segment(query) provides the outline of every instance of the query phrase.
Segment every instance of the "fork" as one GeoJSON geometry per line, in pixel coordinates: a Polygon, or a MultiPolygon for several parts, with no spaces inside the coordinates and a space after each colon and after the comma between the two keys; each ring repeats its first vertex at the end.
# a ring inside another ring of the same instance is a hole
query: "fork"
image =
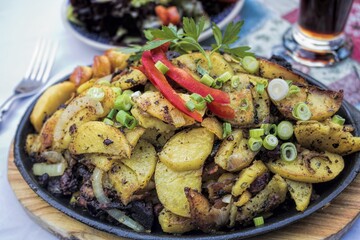
{"type": "Polygon", "coordinates": [[[0,107],[0,124],[2,123],[6,114],[9,110],[15,100],[33,95],[39,91],[47,82],[49,79],[50,72],[55,59],[56,51],[59,43],[44,39],[40,39],[37,43],[28,68],[23,78],[15,88],[13,93],[0,107]]]}

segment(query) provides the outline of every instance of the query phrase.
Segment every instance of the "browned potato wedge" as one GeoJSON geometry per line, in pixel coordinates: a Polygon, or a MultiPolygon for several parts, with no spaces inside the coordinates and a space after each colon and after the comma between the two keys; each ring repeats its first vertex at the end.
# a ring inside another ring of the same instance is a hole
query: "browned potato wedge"
{"type": "Polygon", "coordinates": [[[77,133],[74,136],[69,146],[70,152],[75,155],[87,153],[97,153],[106,154],[123,157],[130,157],[131,151],[131,147],[123,133],[119,130],[102,122],[91,121],[81,125],[78,129],[77,133]]]}
{"type": "Polygon", "coordinates": [[[287,80],[291,80],[298,83],[302,84],[307,85],[307,83],[305,79],[291,71],[282,66],[264,59],[260,58],[258,58],[259,64],[259,72],[261,77],[268,78],[268,79],[281,78],[287,80]]]}
{"type": "Polygon", "coordinates": [[[246,191],[246,189],[250,187],[251,183],[255,181],[255,179],[263,174],[268,170],[266,166],[262,161],[258,160],[257,160],[252,163],[252,165],[246,168],[241,171],[235,184],[232,189],[232,195],[234,196],[238,196],[242,194],[246,191]]]}
{"type": "Polygon", "coordinates": [[[199,229],[205,232],[214,232],[218,228],[225,225],[229,222],[230,218],[230,212],[232,199],[228,204],[223,203],[216,205],[211,206],[207,198],[196,190],[190,188],[186,188],[185,193],[190,206],[191,217],[193,220],[195,226],[199,229]]]}
{"type": "Polygon", "coordinates": [[[112,86],[119,87],[123,90],[129,89],[135,86],[140,85],[144,85],[147,81],[147,77],[140,71],[136,69],[130,69],[129,71],[123,74],[120,74],[114,77],[111,84],[112,86]]]}
{"type": "Polygon", "coordinates": [[[223,128],[221,123],[214,117],[210,117],[203,119],[203,121],[201,122],[201,126],[205,128],[209,131],[215,134],[217,138],[222,139],[223,139],[223,128]]]}
{"type": "Polygon", "coordinates": [[[312,191],[312,184],[310,183],[306,183],[294,181],[289,179],[285,179],[286,182],[291,196],[295,202],[297,211],[305,211],[308,206],[310,202],[312,191]]]}
{"type": "Polygon", "coordinates": [[[40,97],[37,101],[32,112],[30,116],[30,120],[34,127],[37,132],[40,132],[45,118],[52,115],[60,105],[66,102],[71,96],[75,91],[75,86],[72,82],[66,81],[61,83],[54,85],[48,88],[40,97]]]}
{"type": "Polygon", "coordinates": [[[238,171],[250,165],[257,153],[250,150],[247,145],[248,139],[244,138],[242,130],[234,130],[228,138],[223,141],[215,157],[215,163],[225,170],[233,172],[238,171]]]}
{"type": "Polygon", "coordinates": [[[130,54],[125,54],[115,49],[110,49],[104,52],[105,56],[107,56],[111,64],[111,67],[112,71],[118,70],[122,70],[126,68],[128,64],[127,61],[130,56],[130,54]]]}
{"type": "Polygon", "coordinates": [[[210,132],[204,128],[194,128],[194,129],[182,131],[174,135],[165,145],[160,153],[158,154],[160,161],[175,171],[186,171],[200,169],[211,152],[213,146],[214,138],[214,134],[210,132]]]}
{"type": "Polygon", "coordinates": [[[77,87],[88,81],[92,78],[93,72],[91,67],[85,66],[80,66],[76,67],[70,76],[69,80],[74,83],[76,87],[77,87]]]}
{"type": "Polygon", "coordinates": [[[322,154],[306,150],[302,151],[294,161],[288,162],[284,161],[280,159],[275,161],[271,161],[266,164],[269,169],[273,172],[285,178],[296,181],[309,183],[313,183],[324,182],[329,181],[333,179],[343,170],[344,166],[344,162],[343,158],[339,155],[328,152],[322,154]]]}
{"type": "Polygon", "coordinates": [[[35,154],[39,153],[41,147],[41,143],[39,139],[39,135],[37,134],[28,134],[26,138],[26,142],[25,146],[26,152],[27,152],[29,156],[33,156],[35,154]]]}
{"type": "Polygon", "coordinates": [[[110,74],[111,74],[111,65],[110,61],[108,57],[104,55],[100,55],[102,56],[95,56],[93,60],[92,70],[93,72],[93,76],[99,78],[106,76],[110,74]]]}
{"type": "Polygon", "coordinates": [[[227,121],[236,126],[249,126],[253,124],[254,122],[255,117],[255,113],[254,104],[252,96],[252,91],[249,89],[241,89],[243,90],[234,91],[229,93],[231,101],[230,102],[230,106],[234,109],[235,113],[235,118],[227,121]],[[248,106],[244,108],[245,109],[241,109],[246,105],[248,106]]]}
{"type": "Polygon", "coordinates": [[[355,137],[350,133],[348,128],[332,122],[330,119],[323,122],[311,121],[306,121],[298,122],[294,127],[294,133],[299,144],[307,148],[314,148],[319,150],[323,150],[342,155],[346,155],[360,150],[360,137],[355,137]]]}
{"type": "Polygon", "coordinates": [[[305,102],[308,106],[310,110],[312,115],[310,120],[317,120],[321,121],[326,119],[330,117],[336,113],[340,108],[343,97],[343,92],[337,92],[329,90],[323,90],[315,86],[311,86],[297,85],[300,89],[299,93],[292,94],[284,99],[280,101],[273,101],[273,102],[281,113],[287,118],[296,120],[294,116],[292,115],[292,111],[296,104],[301,102],[305,102]]]}
{"type": "Polygon", "coordinates": [[[190,125],[196,123],[193,119],[189,117],[176,108],[159,92],[153,92],[149,91],[151,92],[146,92],[134,100],[139,108],[143,111],[146,112],[152,116],[157,118],[166,123],[174,125],[177,128],[184,126],[190,125]]]}
{"type": "Polygon", "coordinates": [[[53,141],[53,136],[55,127],[58,120],[64,110],[65,109],[59,109],[45,122],[39,134],[39,140],[41,144],[41,148],[40,149],[41,152],[52,147],[53,141]]]}
{"type": "Polygon", "coordinates": [[[245,190],[239,197],[237,201],[233,203],[235,204],[234,205],[238,207],[242,207],[244,205],[251,199],[252,195],[249,191],[245,190]]]}
{"type": "Polygon", "coordinates": [[[192,220],[193,219],[180,216],[177,215],[169,211],[164,208],[160,213],[158,219],[160,224],[163,231],[167,233],[184,233],[190,231],[194,229],[194,225],[192,224],[192,220]]]}
{"type": "Polygon", "coordinates": [[[147,129],[145,129],[141,127],[134,127],[136,128],[129,130],[131,129],[126,129],[124,130],[125,136],[131,146],[134,147],[136,146],[139,140],[146,130],[147,129]]]}
{"type": "Polygon", "coordinates": [[[250,222],[255,217],[261,213],[270,211],[276,207],[284,201],[286,197],[287,191],[287,185],[285,181],[282,177],[278,175],[274,175],[274,176],[263,190],[253,197],[244,205],[240,209],[237,216],[236,220],[242,222],[250,222]]]}
{"type": "MultiPolygon", "coordinates": [[[[213,66],[210,70],[206,59],[202,53],[191,53],[182,55],[178,57],[173,60],[173,63],[183,68],[187,68],[189,71],[193,73],[192,75],[198,76],[197,70],[197,66],[199,65],[204,69],[208,71],[209,71],[210,76],[214,77],[215,78],[226,72],[230,72],[233,76],[233,70],[230,64],[225,60],[221,54],[215,52],[215,53],[211,54],[210,58],[213,66]]],[[[198,77],[194,77],[198,79],[200,78],[198,77]]]]}
{"type": "Polygon", "coordinates": [[[109,171],[114,163],[120,160],[121,159],[117,156],[113,156],[98,154],[86,154],[86,156],[84,158],[88,160],[94,165],[105,172],[109,171]]]}
{"type": "Polygon", "coordinates": [[[131,200],[132,195],[138,190],[146,187],[150,180],[155,170],[156,160],[157,162],[156,152],[153,146],[149,143],[145,141],[140,141],[136,146],[130,158],[128,159],[122,159],[120,163],[115,163],[115,167],[108,172],[110,181],[114,186],[124,204],[128,204],[131,200]]]}
{"type": "Polygon", "coordinates": [[[183,171],[181,172],[173,170],[160,161],[156,164],[155,175],[155,179],[156,191],[159,199],[166,209],[170,211],[175,214],[179,215],[183,217],[190,217],[190,209],[189,204],[186,198],[184,190],[186,187],[200,191],[201,189],[201,181],[202,169],[187,171],[183,171]]]}
{"type": "Polygon", "coordinates": [[[167,142],[175,133],[175,130],[174,130],[167,132],[160,133],[157,129],[153,128],[147,128],[143,135],[142,134],[141,139],[143,139],[149,142],[155,146],[157,147],[161,147],[162,148],[167,142]]]}

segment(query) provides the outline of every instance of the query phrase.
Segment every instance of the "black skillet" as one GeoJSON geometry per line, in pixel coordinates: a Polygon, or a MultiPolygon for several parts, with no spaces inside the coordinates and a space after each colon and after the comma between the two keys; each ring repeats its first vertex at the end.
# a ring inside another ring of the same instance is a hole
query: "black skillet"
{"type": "MultiPolygon", "coordinates": [[[[110,224],[93,217],[86,212],[78,208],[74,208],[70,206],[68,198],[57,198],[52,195],[44,188],[39,185],[31,170],[33,164],[29,160],[24,148],[27,134],[35,132],[29,120],[30,115],[37,100],[36,98],[27,110],[21,120],[16,133],[15,138],[14,149],[15,163],[23,177],[30,187],[43,199],[52,206],[71,217],[77,220],[97,229],[123,237],[137,239],[207,239],[211,240],[230,239],[239,239],[263,234],[283,227],[307,216],[320,209],[330,202],[344,190],[354,179],[360,171],[360,152],[345,156],[345,168],[337,178],[325,184],[317,184],[317,190],[320,196],[316,201],[312,202],[304,212],[297,212],[294,208],[290,211],[278,212],[273,216],[266,220],[264,225],[260,227],[248,227],[237,230],[215,234],[209,234],[198,232],[192,232],[187,234],[174,236],[174,235],[163,233],[160,229],[156,229],[151,233],[140,233],[132,231],[126,227],[116,226],[110,224]]],[[[355,108],[345,101],[344,101],[338,113],[346,119],[346,123],[355,127],[354,135],[360,136],[360,112],[355,108]]],[[[320,83],[314,79],[298,71],[293,71],[303,77],[309,82],[322,88],[326,89],[326,86],[320,83]]],[[[58,80],[63,81],[69,77],[58,80]]]]}

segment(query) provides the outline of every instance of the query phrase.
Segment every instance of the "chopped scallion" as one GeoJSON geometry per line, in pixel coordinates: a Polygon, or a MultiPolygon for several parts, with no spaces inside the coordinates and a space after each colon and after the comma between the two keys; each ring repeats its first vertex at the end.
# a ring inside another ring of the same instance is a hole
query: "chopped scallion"
{"type": "Polygon", "coordinates": [[[101,79],[97,81],[96,84],[107,86],[111,86],[110,82],[108,80],[104,79],[101,79]]]}
{"type": "Polygon", "coordinates": [[[93,87],[89,89],[88,88],[87,94],[89,97],[95,100],[102,101],[104,99],[105,95],[105,93],[103,89],[101,88],[93,87]]]}
{"type": "Polygon", "coordinates": [[[263,141],[263,146],[268,150],[273,150],[277,147],[278,143],[278,141],[277,137],[271,134],[270,134],[266,136],[263,141]]]}
{"type": "Polygon", "coordinates": [[[254,152],[259,151],[262,146],[263,142],[261,138],[250,138],[248,141],[248,146],[252,152],[253,150],[254,152]]]}
{"type": "Polygon", "coordinates": [[[257,217],[253,219],[254,224],[256,227],[264,225],[264,219],[261,215],[260,217],[257,217]]]}
{"type": "Polygon", "coordinates": [[[125,111],[121,110],[117,113],[116,117],[116,121],[120,123],[124,126],[129,129],[133,129],[137,124],[137,120],[132,116],[125,111]]]}
{"type": "Polygon", "coordinates": [[[186,102],[185,106],[192,112],[195,110],[195,103],[192,101],[190,100],[186,102]]]}
{"type": "Polygon", "coordinates": [[[285,143],[283,143],[280,148],[281,154],[281,159],[285,161],[292,161],[296,159],[297,155],[297,151],[296,147],[293,143],[289,142],[285,143]]]}
{"type": "Polygon", "coordinates": [[[237,88],[239,86],[240,82],[240,77],[236,75],[232,77],[231,80],[231,87],[233,88],[237,88]]]}
{"type": "Polygon", "coordinates": [[[116,115],[117,111],[116,109],[111,109],[108,115],[107,116],[108,119],[114,119],[112,118],[116,115]]]}
{"type": "Polygon", "coordinates": [[[169,69],[167,66],[160,61],[157,61],[155,64],[155,66],[159,71],[165,75],[169,69]]]}
{"type": "Polygon", "coordinates": [[[334,115],[332,118],[332,122],[333,122],[340,125],[344,125],[345,121],[346,120],[342,117],[338,115],[334,115]]]}
{"type": "Polygon", "coordinates": [[[196,102],[200,102],[204,101],[204,98],[200,95],[196,93],[192,93],[190,96],[190,98],[196,102]]]}
{"type": "Polygon", "coordinates": [[[245,110],[244,111],[248,109],[249,105],[249,103],[248,99],[244,98],[246,99],[243,99],[241,100],[239,109],[241,110],[245,110]]]}
{"type": "Polygon", "coordinates": [[[259,138],[263,136],[264,134],[264,129],[260,128],[258,129],[251,129],[249,130],[250,136],[250,137],[255,138],[259,138]]]}
{"type": "Polygon", "coordinates": [[[256,89],[257,93],[262,94],[263,94],[265,89],[265,85],[260,83],[259,82],[256,86],[256,89]]]}
{"type": "Polygon", "coordinates": [[[112,126],[114,125],[114,121],[108,118],[106,118],[102,121],[106,124],[112,126]]]}
{"type": "Polygon", "coordinates": [[[262,123],[261,128],[265,130],[264,131],[265,135],[272,134],[272,135],[276,135],[277,131],[277,127],[276,124],[263,124],[262,123]]]}
{"type": "Polygon", "coordinates": [[[219,81],[220,80],[215,80],[212,85],[213,88],[219,89],[223,86],[223,82],[219,81]]]}
{"type": "Polygon", "coordinates": [[[208,74],[204,74],[200,80],[200,82],[208,86],[212,86],[213,85],[215,80],[208,74]]]}
{"type": "Polygon", "coordinates": [[[226,72],[222,74],[217,78],[216,77],[216,81],[219,81],[224,83],[231,79],[232,78],[232,74],[230,72],[226,72]]]}
{"type": "Polygon", "coordinates": [[[296,104],[292,112],[292,114],[296,119],[304,121],[309,120],[311,117],[311,112],[309,108],[304,102],[299,102],[301,103],[296,104]]]}
{"type": "Polygon", "coordinates": [[[285,80],[277,78],[278,79],[274,79],[269,82],[267,89],[269,96],[273,101],[279,101],[285,98],[288,94],[289,90],[289,86],[287,82],[285,80]]]}
{"type": "Polygon", "coordinates": [[[211,103],[214,99],[209,93],[204,99],[206,102],[211,103]]]}
{"type": "Polygon", "coordinates": [[[127,111],[131,109],[132,105],[133,105],[131,100],[130,95],[126,94],[125,95],[125,91],[123,94],[117,97],[114,104],[114,108],[118,110],[122,110],[127,111]]]}
{"type": "Polygon", "coordinates": [[[231,133],[232,132],[232,128],[230,123],[225,122],[224,124],[223,122],[223,138],[224,138],[228,137],[231,133]]]}
{"type": "Polygon", "coordinates": [[[293,134],[294,128],[292,123],[288,121],[282,121],[278,124],[277,129],[277,135],[280,139],[285,140],[287,140],[291,138],[293,134]]]}
{"type": "Polygon", "coordinates": [[[288,95],[295,94],[300,92],[300,88],[299,87],[295,85],[291,85],[289,89],[288,95]]]}
{"type": "Polygon", "coordinates": [[[111,87],[112,90],[115,94],[117,96],[121,95],[122,91],[121,88],[117,87],[111,87]]]}
{"type": "Polygon", "coordinates": [[[248,72],[252,74],[257,73],[259,70],[259,63],[257,59],[251,56],[245,56],[242,60],[242,65],[244,69],[248,72]]]}

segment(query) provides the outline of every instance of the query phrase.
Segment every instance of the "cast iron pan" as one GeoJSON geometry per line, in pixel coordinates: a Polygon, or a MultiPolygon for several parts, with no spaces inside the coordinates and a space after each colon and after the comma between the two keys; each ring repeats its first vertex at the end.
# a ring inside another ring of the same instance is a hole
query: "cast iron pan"
{"type": "MultiPolygon", "coordinates": [[[[140,233],[132,231],[126,227],[112,225],[95,218],[90,215],[85,211],[78,208],[74,208],[70,206],[68,198],[57,198],[53,196],[44,188],[39,185],[31,170],[32,164],[25,151],[25,145],[26,137],[29,133],[33,133],[34,129],[29,121],[29,117],[37,100],[34,100],[22,118],[17,130],[15,137],[14,149],[15,163],[20,172],[25,180],[34,191],[43,199],[55,208],[75,219],[97,229],[123,237],[137,239],[189,239],[193,238],[200,239],[218,240],[223,239],[239,239],[258,235],[281,228],[287,225],[303,218],[318,210],[334,199],[337,196],[351,183],[357,175],[360,169],[360,152],[345,156],[345,168],[337,178],[329,182],[321,184],[315,184],[317,192],[321,195],[316,201],[312,202],[304,212],[297,212],[294,207],[289,211],[278,212],[273,216],[266,220],[264,225],[260,227],[248,227],[237,230],[215,234],[207,234],[200,232],[193,232],[179,236],[170,235],[162,232],[160,228],[156,229],[151,233],[140,233]]],[[[346,119],[346,123],[355,126],[354,135],[360,136],[360,112],[348,103],[344,101],[338,113],[346,119]]],[[[309,82],[322,88],[326,89],[326,86],[320,83],[314,79],[297,71],[293,71],[302,76],[309,82]]],[[[67,77],[59,80],[59,82],[69,78],[67,77]]]]}

